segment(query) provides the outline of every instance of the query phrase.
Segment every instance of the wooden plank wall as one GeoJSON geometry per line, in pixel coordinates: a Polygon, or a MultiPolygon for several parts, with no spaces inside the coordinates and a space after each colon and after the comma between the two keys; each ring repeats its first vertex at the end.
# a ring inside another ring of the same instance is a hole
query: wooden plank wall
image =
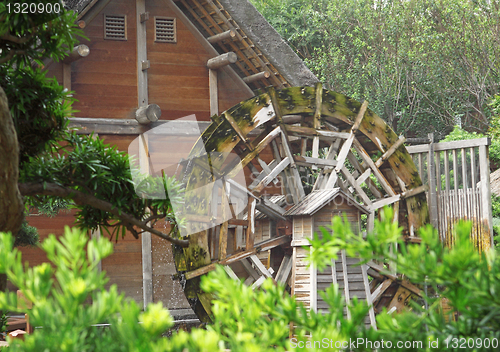
{"type": "MultiPolygon", "coordinates": [[[[119,237],[118,241],[113,240],[114,253],[110,256],[102,261],[102,270],[106,272],[109,279],[106,289],[113,284],[117,285],[119,292],[123,292],[126,296],[135,300],[141,306],[143,300],[142,283],[142,264],[141,241],[135,239],[128,231],[124,239],[119,237]]],[[[107,236],[103,232],[102,236],[107,236]]]]}
{"type": "Polygon", "coordinates": [[[79,101],[74,103],[73,107],[80,111],[74,115],[78,117],[119,118],[132,118],[138,104],[137,91],[137,68],[136,19],[135,1],[121,0],[113,0],[88,24],[84,31],[89,40],[82,40],[80,44],[85,44],[90,48],[90,53],[87,57],[72,63],[72,89],[76,92],[75,96],[79,101]],[[104,14],[115,15],[127,15],[127,40],[104,40],[104,14]]]}
{"type": "MultiPolygon", "coordinates": [[[[153,0],[146,3],[146,9],[150,14],[150,19],[147,24],[147,38],[148,56],[151,66],[148,71],[149,89],[149,103],[158,104],[162,109],[162,119],[176,119],[192,114],[196,114],[198,120],[207,121],[210,116],[208,72],[206,63],[211,57],[194,36],[178,18],[177,22],[177,43],[155,43],[154,38],[154,16],[176,17],[174,13],[163,0],[153,0]]],[[[223,111],[245,99],[245,95],[240,92],[232,80],[220,70],[218,77],[219,91],[219,112],[223,111]]]]}
{"type": "MultiPolygon", "coordinates": [[[[118,242],[113,241],[114,253],[110,256],[102,261],[102,270],[106,271],[110,280],[106,286],[107,289],[112,284],[116,284],[120,292],[124,292],[129,297],[135,300],[140,304],[142,301],[142,287],[141,246],[140,241],[134,239],[132,235],[128,233],[124,239],[120,238],[118,242]]],[[[40,242],[46,239],[49,234],[54,234],[59,237],[63,235],[65,226],[73,227],[75,219],[74,212],[61,211],[56,217],[40,216],[27,216],[28,223],[38,229],[40,242]]],[[[49,261],[41,248],[35,247],[20,247],[23,259],[31,267],[42,264],[49,261]]],[[[9,289],[15,289],[13,285],[9,285],[9,289]]]]}
{"type": "MultiPolygon", "coordinates": [[[[40,216],[35,213],[26,217],[29,225],[38,228],[40,242],[46,239],[50,234],[54,234],[59,237],[63,234],[65,226],[73,226],[74,222],[74,212],[61,212],[57,217],[40,216]]],[[[49,261],[48,260],[44,251],[38,247],[18,247],[17,249],[21,252],[23,261],[29,264],[29,267],[33,267],[49,261]]],[[[8,286],[9,290],[17,290],[9,281],[8,286]]]]}

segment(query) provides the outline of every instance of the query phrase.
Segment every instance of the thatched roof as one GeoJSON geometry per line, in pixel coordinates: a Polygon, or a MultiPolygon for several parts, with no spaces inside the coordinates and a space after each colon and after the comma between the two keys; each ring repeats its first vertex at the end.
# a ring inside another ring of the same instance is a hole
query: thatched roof
{"type": "Polygon", "coordinates": [[[497,170],[491,173],[490,176],[491,193],[496,195],[499,196],[500,196],[500,169],[497,169],[497,170]]]}

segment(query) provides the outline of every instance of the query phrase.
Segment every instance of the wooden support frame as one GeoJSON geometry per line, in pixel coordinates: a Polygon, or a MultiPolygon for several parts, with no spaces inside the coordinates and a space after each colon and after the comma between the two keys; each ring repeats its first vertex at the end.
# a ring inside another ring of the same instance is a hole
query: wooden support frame
{"type": "Polygon", "coordinates": [[[189,280],[207,273],[214,270],[217,264],[224,265],[228,265],[242,260],[248,258],[252,255],[271,249],[283,244],[291,242],[291,236],[285,235],[283,236],[277,237],[263,242],[252,248],[252,249],[233,254],[225,259],[208,265],[194,270],[186,273],[185,276],[186,280],[189,280]]]}

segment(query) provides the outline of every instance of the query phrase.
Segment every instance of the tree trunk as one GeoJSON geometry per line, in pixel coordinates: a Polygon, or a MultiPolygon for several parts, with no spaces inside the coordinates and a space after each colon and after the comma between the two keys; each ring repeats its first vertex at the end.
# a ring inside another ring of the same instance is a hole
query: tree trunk
{"type": "MultiPolygon", "coordinates": [[[[16,131],[15,132],[14,124],[9,111],[7,98],[2,88],[0,86],[0,232],[11,232],[14,236],[19,232],[24,216],[24,207],[22,198],[18,188],[19,166],[19,149],[16,131]]],[[[5,290],[6,284],[6,279],[5,275],[0,275],[0,288],[5,290]]]]}

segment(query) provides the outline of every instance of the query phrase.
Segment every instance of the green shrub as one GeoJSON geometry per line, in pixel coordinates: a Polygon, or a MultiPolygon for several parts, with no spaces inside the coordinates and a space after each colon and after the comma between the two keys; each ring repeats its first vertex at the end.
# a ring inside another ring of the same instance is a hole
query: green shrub
{"type": "MultiPolygon", "coordinates": [[[[0,272],[6,273],[8,277],[34,305],[32,309],[23,311],[29,314],[31,324],[36,327],[34,333],[26,336],[24,341],[17,339],[10,341],[9,351],[72,351],[76,352],[97,351],[115,352],[122,351],[181,351],[185,348],[200,351],[217,351],[217,340],[212,333],[204,331],[177,334],[170,340],[160,337],[172,325],[173,321],[168,311],[160,304],[150,304],[144,313],[135,301],[125,298],[123,294],[118,294],[115,284],[107,291],[103,288],[108,280],[104,272],[99,274],[95,264],[112,253],[112,244],[105,238],[89,241],[86,235],[78,230],[66,228],[64,236],[59,239],[52,235],[41,244],[50,262],[28,269],[22,264],[20,252],[13,247],[13,237],[0,232],[0,272]],[[106,328],[92,326],[101,323],[111,324],[106,328]]],[[[19,311],[16,292],[0,292],[0,309],[7,311],[19,311]]]]}

